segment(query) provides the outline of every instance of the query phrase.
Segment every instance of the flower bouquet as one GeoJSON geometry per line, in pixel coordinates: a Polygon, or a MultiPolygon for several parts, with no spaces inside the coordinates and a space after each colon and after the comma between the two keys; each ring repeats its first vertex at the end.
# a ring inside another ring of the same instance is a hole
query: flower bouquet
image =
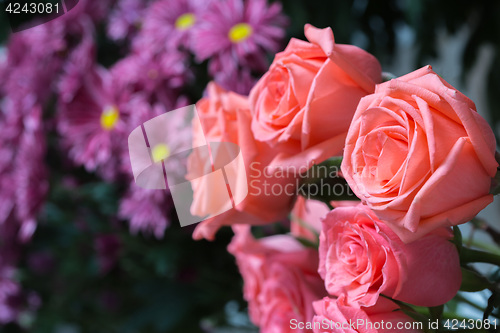
{"type": "MultiPolygon", "coordinates": [[[[378,58],[361,48],[365,34],[374,45],[368,48],[387,66],[377,47],[391,48],[397,33],[385,33],[402,23],[394,18],[405,12],[410,22],[430,15],[426,6],[390,1],[375,5],[371,2],[269,2],[265,0],[81,0],[66,1],[62,15],[22,24],[13,1],[0,1],[8,18],[0,21],[0,39],[8,21],[13,31],[0,49],[0,307],[0,322],[7,332],[222,332],[218,326],[229,326],[229,332],[446,332],[451,331],[500,332],[500,233],[497,222],[480,214],[500,191],[499,159],[494,131],[470,99],[448,82],[450,74],[427,65],[399,77],[383,71],[378,58]],[[189,201],[176,195],[180,183],[188,184],[189,201]],[[352,33],[347,39],[345,17],[352,18],[352,33]]],[[[471,66],[476,41],[497,41],[495,19],[481,22],[472,14],[471,40],[465,49],[464,66],[471,66]]],[[[443,17],[452,32],[468,15],[445,6],[443,17]]],[[[488,2],[469,12],[489,18],[497,5],[488,2]]],[[[491,90],[498,87],[497,72],[492,70],[491,90]]],[[[418,30],[424,36],[433,21],[418,30]]]]}
{"type": "MultiPolygon", "coordinates": [[[[377,59],[356,46],[336,44],[331,28],[320,29],[305,25],[306,41],[292,39],[284,50],[276,55],[270,67],[245,97],[226,90],[214,83],[209,84],[206,97],[197,103],[202,129],[209,141],[225,141],[240,145],[247,171],[238,174],[247,179],[248,195],[228,212],[216,215],[220,208],[211,196],[216,193],[212,186],[194,186],[195,200],[190,209],[215,214],[195,227],[194,238],[212,238],[220,226],[232,226],[235,235],[228,249],[235,257],[244,281],[244,295],[249,304],[249,314],[252,321],[263,332],[421,332],[463,329],[496,332],[498,325],[494,310],[500,303],[498,273],[500,258],[497,253],[479,251],[464,245],[458,224],[472,223],[489,231],[498,243],[498,232],[474,217],[491,202],[498,186],[495,136],[487,123],[477,112],[474,103],[427,66],[400,77],[386,78],[377,59]],[[488,289],[492,292],[481,320],[453,317],[446,306],[460,291],[479,291],[488,289]],[[289,217],[291,221],[288,232],[256,238],[251,228],[289,217]],[[474,263],[490,263],[497,268],[486,272],[475,268],[474,263]]],[[[236,185],[232,193],[240,191],[236,185]]]]}

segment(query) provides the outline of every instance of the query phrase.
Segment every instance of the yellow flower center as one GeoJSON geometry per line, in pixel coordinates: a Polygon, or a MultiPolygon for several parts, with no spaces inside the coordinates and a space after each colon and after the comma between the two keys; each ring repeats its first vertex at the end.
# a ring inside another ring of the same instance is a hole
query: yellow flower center
{"type": "Polygon", "coordinates": [[[154,163],[164,160],[170,156],[170,148],[165,144],[162,143],[155,145],[152,150],[152,155],[154,163]]]}
{"type": "Polygon", "coordinates": [[[116,125],[119,119],[119,111],[117,107],[115,106],[107,106],[109,107],[105,108],[101,115],[100,120],[101,127],[106,130],[113,130],[116,125]]]}
{"type": "Polygon", "coordinates": [[[252,35],[253,31],[252,27],[249,24],[245,23],[239,23],[235,25],[229,30],[228,36],[232,43],[239,43],[244,41],[250,37],[252,35]]]}
{"type": "Polygon", "coordinates": [[[188,29],[192,27],[196,21],[196,18],[194,14],[190,13],[185,13],[177,18],[175,25],[176,29],[183,31],[188,29]]]}

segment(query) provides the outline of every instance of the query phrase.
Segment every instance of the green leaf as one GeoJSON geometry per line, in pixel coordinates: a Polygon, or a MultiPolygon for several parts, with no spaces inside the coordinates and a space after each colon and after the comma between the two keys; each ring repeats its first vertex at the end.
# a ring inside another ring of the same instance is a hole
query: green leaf
{"type": "Polygon", "coordinates": [[[462,264],[473,263],[475,262],[480,263],[488,263],[493,265],[500,266],[500,255],[495,254],[483,251],[480,251],[464,247],[462,247],[460,251],[460,259],[462,264]]]}
{"type": "Polygon", "coordinates": [[[339,175],[342,157],[333,157],[319,164],[313,165],[308,171],[301,175],[298,191],[300,195],[304,196],[305,198],[324,202],[328,204],[332,201],[347,200],[359,200],[352,191],[344,178],[339,175]]]}
{"type": "Polygon", "coordinates": [[[320,244],[311,241],[311,240],[301,237],[295,237],[297,241],[299,241],[303,246],[315,249],[318,249],[319,245],[320,244]]]}
{"type": "Polygon", "coordinates": [[[462,291],[471,292],[475,292],[490,288],[491,284],[487,279],[476,272],[462,267],[462,283],[460,289],[462,291]]]}
{"type": "Polygon", "coordinates": [[[444,305],[439,305],[441,306],[429,307],[429,312],[431,316],[432,320],[434,320],[441,319],[444,309],[444,305]]]}
{"type": "Polygon", "coordinates": [[[453,226],[453,230],[454,236],[452,240],[452,241],[455,245],[457,248],[459,254],[461,253],[463,245],[463,243],[461,231],[458,226],[453,226]]]}

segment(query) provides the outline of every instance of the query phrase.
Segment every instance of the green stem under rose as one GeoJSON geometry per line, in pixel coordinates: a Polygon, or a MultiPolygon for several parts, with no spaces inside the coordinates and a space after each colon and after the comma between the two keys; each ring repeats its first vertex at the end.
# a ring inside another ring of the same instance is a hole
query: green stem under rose
{"type": "Polygon", "coordinates": [[[500,255],[495,254],[483,251],[476,250],[464,247],[460,250],[460,258],[463,263],[487,263],[495,265],[500,267],[500,255]]]}

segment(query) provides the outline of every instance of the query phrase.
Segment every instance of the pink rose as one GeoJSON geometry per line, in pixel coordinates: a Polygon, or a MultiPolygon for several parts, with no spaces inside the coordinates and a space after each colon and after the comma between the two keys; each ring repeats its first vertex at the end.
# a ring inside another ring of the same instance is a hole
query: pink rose
{"type": "Polygon", "coordinates": [[[315,333],[341,332],[352,333],[356,332],[363,333],[391,333],[395,332],[416,333],[422,333],[424,324],[416,322],[411,318],[402,312],[396,304],[389,300],[381,298],[375,306],[367,308],[365,307],[352,307],[345,303],[345,297],[342,295],[335,299],[331,299],[327,297],[314,303],[314,307],[316,315],[312,323],[315,333]]]}
{"type": "Polygon", "coordinates": [[[337,208],[330,212],[323,221],[323,227],[320,236],[319,257],[320,255],[319,273],[324,280],[327,291],[332,295],[345,294],[345,302],[354,306],[373,306],[379,298],[380,294],[408,303],[420,306],[436,306],[445,303],[455,296],[461,284],[461,271],[458,253],[454,245],[449,241],[450,233],[448,229],[441,229],[409,244],[403,243],[395,233],[387,226],[366,206],[359,204],[358,206],[337,208]]]}
{"type": "Polygon", "coordinates": [[[348,133],[342,166],[342,173],[357,196],[363,201],[405,241],[414,240],[439,227],[455,225],[467,222],[494,199],[489,193],[491,179],[495,174],[498,165],[494,157],[496,142],[492,131],[487,123],[476,111],[474,103],[432,71],[431,67],[427,66],[402,77],[378,85],[375,93],[361,100],[348,133]]]}
{"type": "Polygon", "coordinates": [[[319,234],[321,230],[321,219],[330,211],[328,207],[325,203],[315,200],[310,200],[306,199],[302,196],[298,196],[291,214],[291,219],[290,224],[291,234],[295,237],[301,238],[317,243],[319,234]]]}
{"type": "MultiPolygon", "coordinates": [[[[277,221],[286,218],[293,205],[295,198],[295,186],[293,180],[286,175],[274,176],[268,173],[266,169],[272,159],[277,153],[276,149],[269,148],[266,144],[255,140],[251,131],[251,119],[247,98],[238,94],[226,91],[214,83],[210,83],[207,88],[208,95],[199,101],[196,106],[200,120],[200,124],[194,123],[194,146],[198,145],[206,137],[207,142],[231,142],[239,146],[244,161],[246,174],[236,174],[236,184],[247,184],[248,193],[242,202],[226,212],[208,219],[200,223],[195,230],[193,237],[197,239],[204,238],[213,239],[216,232],[222,225],[231,225],[236,223],[263,224],[277,221]]],[[[203,216],[219,212],[229,202],[218,200],[222,195],[217,195],[218,191],[227,192],[227,189],[217,185],[212,185],[204,181],[193,182],[194,200],[190,210],[194,215],[203,216]]],[[[188,172],[196,174],[203,174],[210,169],[211,159],[207,156],[200,156],[193,153],[188,164],[188,172]]]]}
{"type": "MultiPolygon", "coordinates": [[[[208,96],[200,100],[195,106],[200,120],[198,122],[196,117],[193,121],[193,147],[199,147],[212,142],[224,142],[239,143],[237,114],[246,112],[248,105],[247,98],[238,94],[226,91],[214,83],[209,83],[207,88],[208,96]]],[[[217,214],[230,208],[232,203],[228,198],[228,188],[220,185],[219,179],[198,176],[212,173],[215,156],[220,155],[224,152],[223,148],[215,152],[211,144],[210,155],[207,149],[193,149],[188,160],[188,174],[187,178],[191,180],[193,191],[193,203],[191,207],[191,214],[203,217],[217,214]]],[[[238,181],[235,182],[237,186],[232,188],[233,196],[244,196],[246,188],[245,173],[240,180],[237,174],[238,181]]],[[[236,171],[243,166],[235,165],[236,171]]],[[[217,215],[214,220],[222,220],[217,215]]]]}
{"type": "Polygon", "coordinates": [[[314,301],[326,295],[322,280],[316,271],[318,263],[318,253],[313,249],[305,248],[291,236],[283,235],[270,236],[257,240],[251,235],[249,226],[234,226],[235,235],[228,249],[235,257],[244,281],[244,296],[249,304],[249,315],[254,324],[260,327],[260,333],[312,332],[308,330],[291,330],[290,321],[294,319],[300,322],[311,321],[314,314],[312,305],[314,301]]]}
{"type": "MultiPolygon", "coordinates": [[[[318,237],[322,228],[321,220],[331,211],[326,204],[320,201],[308,199],[302,196],[298,196],[290,216],[290,231],[293,236],[297,238],[301,238],[316,243],[318,242],[318,237]]],[[[331,201],[330,203],[334,208],[343,207],[358,206],[359,201],[354,201],[347,200],[343,201],[331,201]]]]}
{"type": "Polygon", "coordinates": [[[381,81],[381,66],[374,56],[355,46],[335,44],[331,28],[318,29],[308,24],[305,27],[305,34],[310,43],[302,40],[292,39],[284,51],[277,54],[269,70],[258,82],[250,94],[250,104],[253,117],[252,128],[256,138],[273,146],[280,145],[281,152],[272,165],[300,166],[314,160],[320,162],[332,156],[341,154],[349,126],[360,98],[374,91],[375,84],[381,81]]]}

